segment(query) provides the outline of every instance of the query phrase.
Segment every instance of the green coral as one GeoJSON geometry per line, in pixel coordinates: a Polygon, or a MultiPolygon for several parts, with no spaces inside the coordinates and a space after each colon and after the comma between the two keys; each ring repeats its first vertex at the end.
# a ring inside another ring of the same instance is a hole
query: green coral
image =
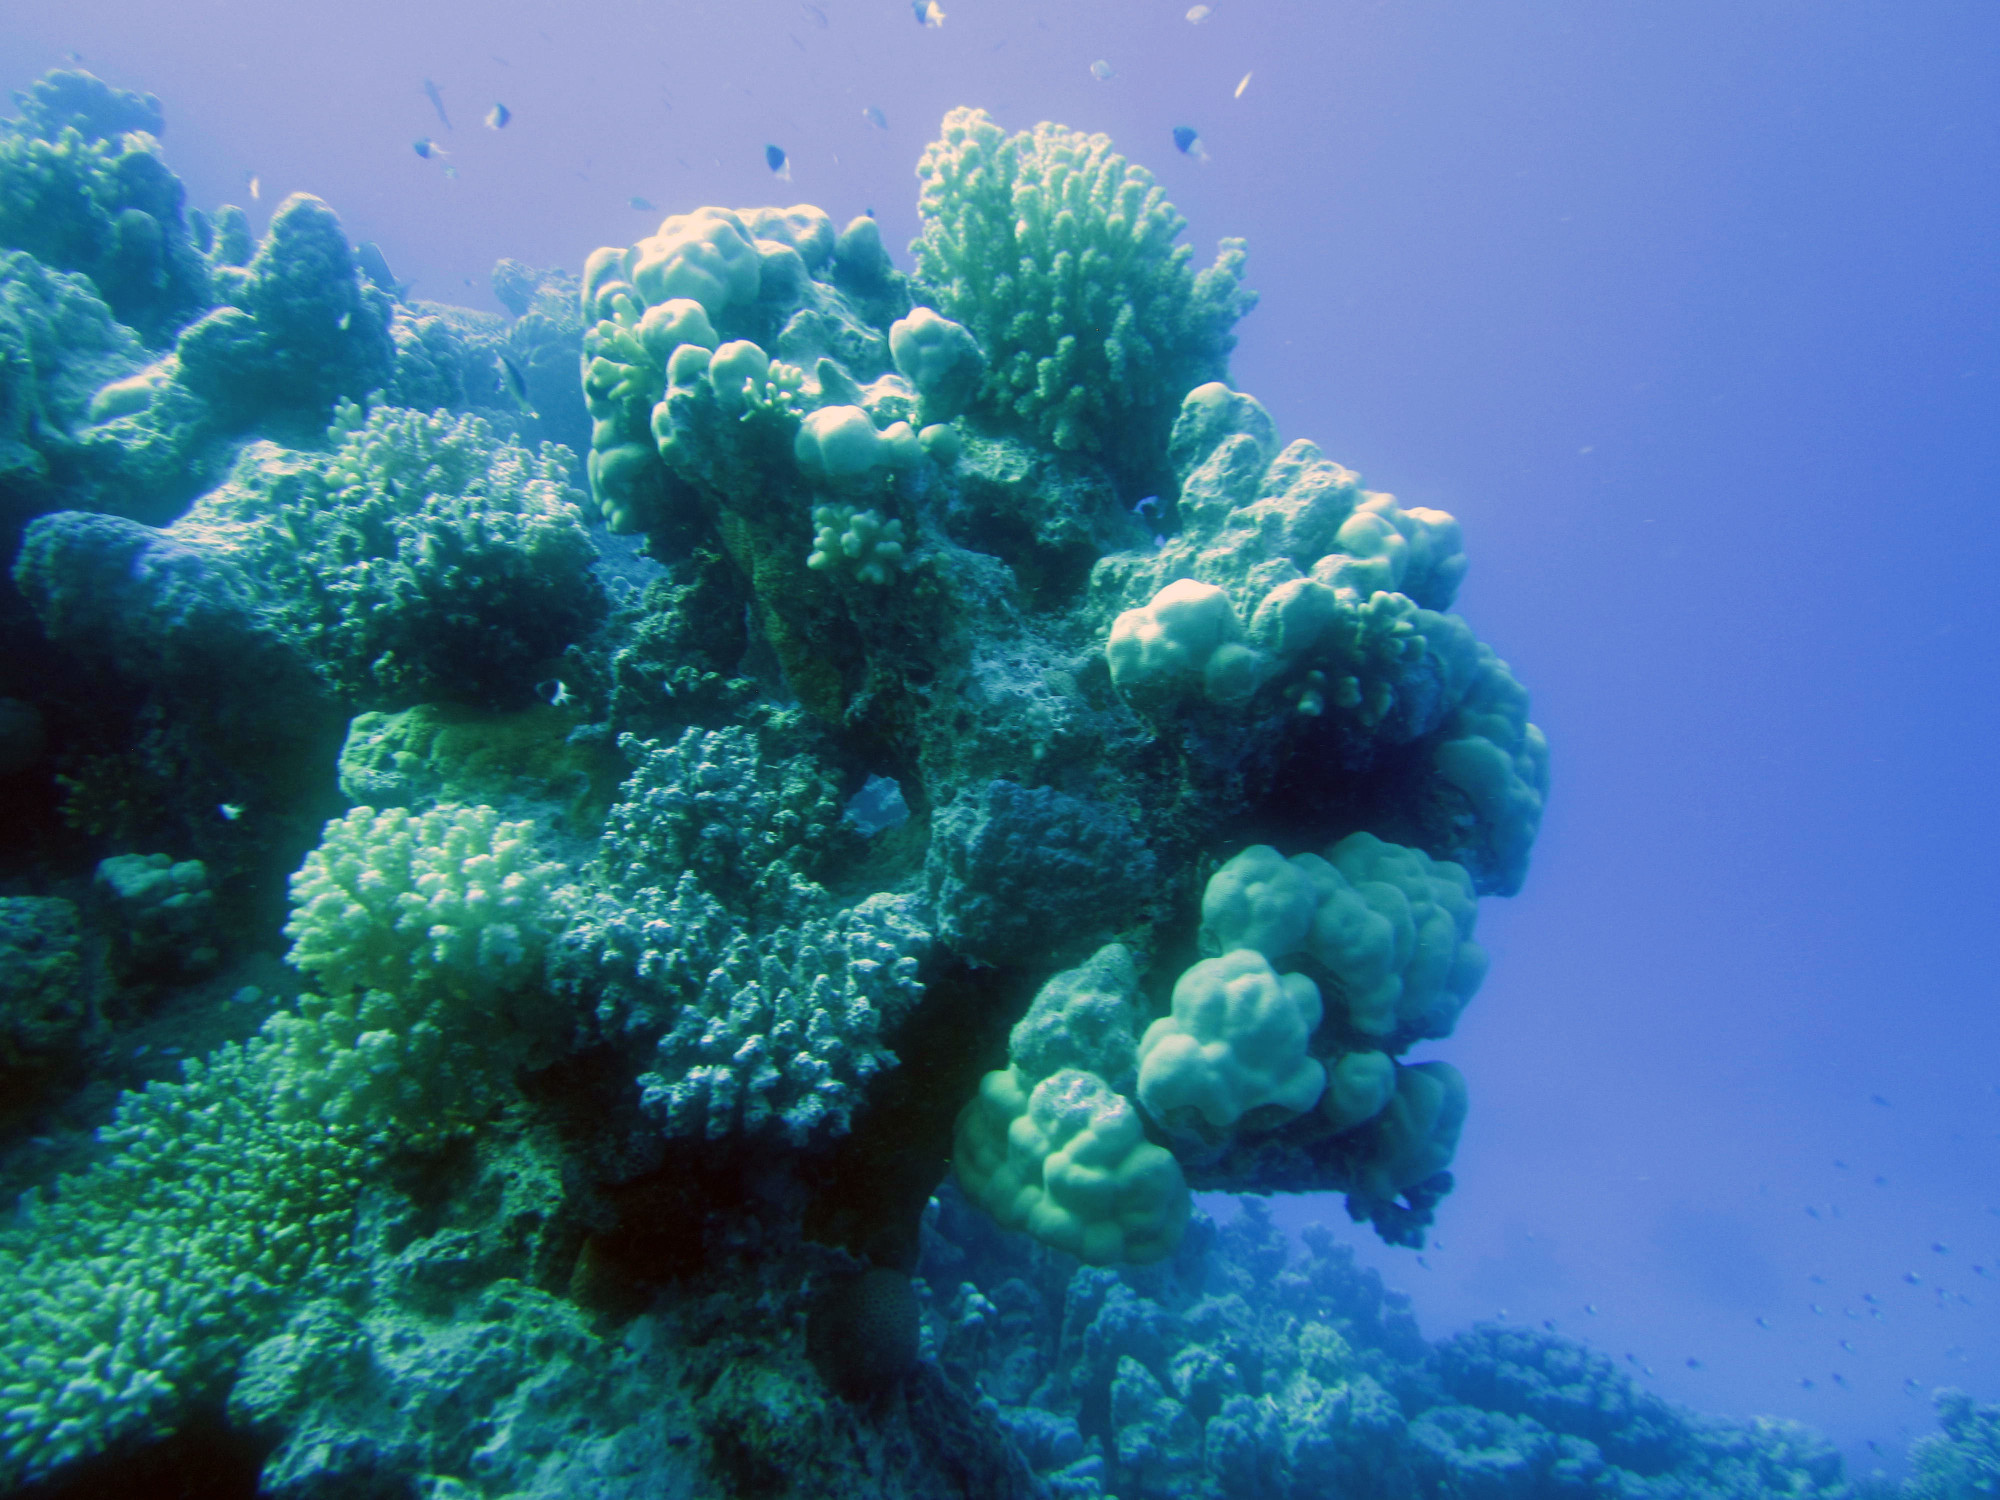
{"type": "Polygon", "coordinates": [[[354,1137],[315,1120],[282,1118],[271,1111],[266,1043],[256,1041],[187,1063],[183,1083],[160,1082],[126,1097],[99,1138],[111,1154],[82,1173],[64,1178],[49,1198],[30,1193],[0,1236],[0,1281],[9,1293],[0,1308],[0,1486],[32,1481],[72,1460],[170,1431],[190,1403],[221,1392],[237,1359],[278,1325],[288,1299],[340,1276],[364,1159],[354,1137]]]}
{"type": "Polygon", "coordinates": [[[162,161],[155,136],[162,126],[157,100],[112,89],[87,73],[59,70],[44,77],[27,96],[17,95],[24,114],[0,135],[0,247],[27,251],[52,269],[86,274],[120,320],[157,345],[210,303],[207,268],[192,241],[183,213],[184,188],[162,161]]]}
{"type": "Polygon", "coordinates": [[[224,549],[275,594],[272,609],[349,701],[386,708],[429,699],[502,702],[524,698],[539,667],[584,633],[602,609],[602,596],[588,569],[596,554],[583,528],[566,450],[545,443],[538,454],[499,439],[481,418],[383,407],[360,419],[353,407],[337,422],[331,454],[295,454],[261,443],[246,449],[228,483],[200,499],[174,529],[175,536],[224,549]]]}
{"type": "Polygon", "coordinates": [[[814,509],[815,542],[806,564],[815,571],[844,570],[861,582],[877,586],[887,585],[900,572],[905,554],[902,523],[894,519],[886,521],[873,509],[858,509],[850,505],[827,505],[814,509]]]}
{"type": "Polygon", "coordinates": [[[101,386],[130,377],[147,358],[133,332],[116,322],[85,276],[53,271],[23,251],[0,252],[0,487],[39,489],[51,482],[51,472],[73,448],[73,434],[93,419],[92,401],[101,386]]]}
{"type": "Polygon", "coordinates": [[[274,1103],[279,1116],[407,1132],[419,1121],[423,1135],[455,1124],[486,1108],[499,1085],[549,1037],[551,1016],[537,986],[545,950],[567,915],[570,898],[558,864],[538,858],[531,824],[502,822],[493,808],[446,805],[422,814],[359,807],[327,826],[325,838],[292,879],[291,962],[326,992],[301,995],[298,1012],[275,1015],[266,1028],[274,1044],[274,1103]]]}
{"type": "Polygon", "coordinates": [[[990,359],[980,390],[988,411],[1023,425],[1059,449],[1099,452],[1136,494],[1165,478],[1165,443],[1183,394],[1199,384],[1224,377],[1234,324],[1256,301],[1238,282],[1245,254],[1241,240],[1225,240],[1215,263],[1198,274],[1191,269],[1192,248],[1173,244],[1186,224],[1148,172],[1115,154],[1106,135],[1087,135],[1046,122],[1010,137],[981,110],[952,110],[919,163],[923,231],[913,246],[918,278],[935,290],[938,308],[970,329],[990,359]]]}
{"type": "Polygon", "coordinates": [[[1980,1500],[2000,1494],[2000,1404],[1978,1403],[1961,1390],[1947,1388],[1937,1391],[1934,1398],[1942,1431],[1919,1438],[1911,1450],[1913,1474],[1902,1491],[1906,1500],[1980,1500]]]}
{"type": "Polygon", "coordinates": [[[386,1140],[423,1141],[465,1119],[538,1034],[529,995],[546,945],[566,913],[558,866],[535,858],[527,825],[502,823],[490,808],[440,808],[423,816],[359,809],[334,824],[293,880],[292,960],[330,992],[272,1016],[254,1039],[186,1064],[184,1079],[127,1096],[100,1138],[108,1154],[44,1198],[30,1193],[0,1241],[0,1460],[0,1485],[34,1478],[74,1459],[170,1430],[190,1402],[221,1392],[236,1361],[304,1298],[338,1285],[369,1154],[386,1140]]]}

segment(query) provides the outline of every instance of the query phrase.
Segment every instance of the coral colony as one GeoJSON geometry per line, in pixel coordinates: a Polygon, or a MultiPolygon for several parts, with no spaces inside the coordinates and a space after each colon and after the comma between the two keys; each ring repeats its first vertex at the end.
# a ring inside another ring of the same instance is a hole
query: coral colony
{"type": "MultiPolygon", "coordinates": [[[[37,83],[0,142],[0,504],[20,541],[12,573],[58,685],[0,714],[0,767],[39,766],[104,864],[94,888],[0,899],[0,1050],[18,1127],[72,1121],[63,1171],[13,1167],[20,1204],[0,1232],[0,1487],[154,1474],[181,1446],[249,1494],[1001,1496],[1847,1495],[1838,1455],[1805,1429],[1691,1419],[1556,1335],[1488,1327],[1435,1346],[1327,1228],[1290,1245],[1257,1195],[1220,1228],[1190,1191],[1329,1191],[1389,1242],[1418,1247],[1450,1189],[1468,1084],[1434,1057],[1483,977],[1477,902],[1520,888],[1547,791],[1547,752],[1520,684],[1450,608],[1466,562],[1455,520],[1370,489],[1227,383],[1244,247],[1197,271],[1162,189],[1100,137],[955,110],[924,154],[914,270],[898,271],[868,216],[841,225],[815,206],[692,209],[568,272],[495,269],[506,317],[410,301],[363,272],[332,210],[297,195],[255,240],[241,210],[185,211],[153,102],[68,71],[37,83]],[[205,1040],[86,1121],[61,1104],[167,995],[205,1040]]],[[[1927,1460],[1941,1487],[1978,1464],[1994,1419],[1968,1406],[1927,1460]]]]}

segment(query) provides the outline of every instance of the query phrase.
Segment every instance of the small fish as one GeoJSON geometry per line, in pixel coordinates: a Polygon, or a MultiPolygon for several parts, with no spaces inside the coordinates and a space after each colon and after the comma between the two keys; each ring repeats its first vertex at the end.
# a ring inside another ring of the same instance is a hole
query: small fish
{"type": "Polygon", "coordinates": [[[820,6],[810,3],[806,0],[801,0],[801,7],[815,22],[822,30],[830,26],[826,13],[820,6]]]}
{"type": "MultiPolygon", "coordinates": [[[[445,164],[442,168],[443,175],[449,179],[456,179],[460,176],[459,171],[454,165],[449,164],[445,164]]],[[[471,284],[468,278],[467,285],[471,284]]]]}
{"type": "Polygon", "coordinates": [[[1172,136],[1176,149],[1183,154],[1191,156],[1198,160],[1207,161],[1208,155],[1197,131],[1193,128],[1185,125],[1173,127],[1172,136]]]}
{"type": "Polygon", "coordinates": [[[884,113],[880,108],[873,106],[867,106],[862,112],[864,118],[876,128],[884,130],[888,129],[888,122],[884,113]]]}
{"type": "Polygon", "coordinates": [[[218,810],[221,816],[227,821],[234,822],[240,818],[245,809],[242,804],[230,803],[226,802],[219,805],[218,810]]]}
{"type": "Polygon", "coordinates": [[[1878,1093],[1874,1093],[1870,1095],[1870,1102],[1880,1107],[1887,1108],[1893,1107],[1887,1099],[1882,1095],[1878,1093]]]}
{"type": "Polygon", "coordinates": [[[448,130],[453,128],[446,112],[440,91],[435,83],[426,77],[423,82],[423,91],[433,105],[441,121],[448,130]]]}
{"type": "Polygon", "coordinates": [[[497,101],[483,119],[486,128],[497,131],[505,128],[511,120],[512,114],[505,104],[497,101]]]}
{"type": "Polygon", "coordinates": [[[1819,1285],[1826,1285],[1826,1279],[1822,1274],[1814,1273],[1809,1276],[1809,1280],[1812,1284],[1819,1285]]]}
{"type": "Polygon", "coordinates": [[[1589,1315],[1594,1316],[1598,1315],[1599,1311],[1598,1307],[1593,1303],[1586,1303],[1583,1310],[1589,1315]]]}
{"type": "Polygon", "coordinates": [[[348,331],[351,326],[352,316],[351,310],[342,314],[336,325],[339,331],[344,332],[348,331]]]}
{"type": "Polygon", "coordinates": [[[1808,1216],[1817,1219],[1821,1218],[1820,1210],[1814,1205],[1807,1205],[1804,1210],[1808,1216]]]}
{"type": "Polygon", "coordinates": [[[1686,1365],[1689,1369],[1698,1371],[1704,1369],[1704,1364],[1699,1358],[1693,1357],[1688,1357],[1685,1362],[1686,1365]]]}
{"type": "Polygon", "coordinates": [[[394,296],[401,296],[401,290],[379,246],[374,241],[364,241],[355,247],[356,262],[363,273],[376,286],[394,296]]]}
{"type": "Polygon", "coordinates": [[[1824,1316],[1824,1307],[1818,1303],[1809,1303],[1809,1311],[1816,1315],[1824,1316]]]}
{"type": "Polygon", "coordinates": [[[1862,1300],[1871,1305],[1878,1305],[1880,1300],[1874,1293],[1871,1292],[1862,1294],[1862,1300]]]}
{"type": "Polygon", "coordinates": [[[1428,1263],[1424,1256],[1418,1254],[1415,1259],[1417,1265],[1427,1270],[1430,1268],[1428,1263]]]}
{"type": "Polygon", "coordinates": [[[1090,64],[1089,70],[1094,79],[1100,82],[1108,81],[1115,76],[1112,66],[1105,59],[1098,59],[1090,64]]]}
{"type": "Polygon", "coordinates": [[[784,150],[775,144],[767,144],[764,150],[765,160],[770,171],[780,180],[791,181],[789,160],[784,150]]]}
{"type": "Polygon", "coordinates": [[[1555,1333],[1557,1325],[1553,1319],[1544,1319],[1542,1325],[1547,1332],[1555,1333]]]}
{"type": "Polygon", "coordinates": [[[1761,1315],[1756,1317],[1754,1321],[1758,1327],[1769,1331],[1773,1326],[1769,1318],[1761,1315]]]}
{"type": "Polygon", "coordinates": [[[444,148],[429,137],[423,137],[413,142],[413,149],[419,157],[427,160],[448,155],[444,148]]]}
{"type": "Polygon", "coordinates": [[[1243,95],[1253,74],[1247,71],[1234,90],[1234,98],[1240,99],[1243,95]]]}
{"type": "Polygon", "coordinates": [[[525,377],[519,366],[507,354],[496,351],[502,384],[507,392],[532,419],[540,420],[530,397],[525,377]]]}
{"type": "Polygon", "coordinates": [[[645,197],[634,194],[629,199],[629,206],[633,209],[643,211],[657,211],[655,205],[645,197]]]}
{"type": "Polygon", "coordinates": [[[1945,1242],[1939,1241],[1934,1241],[1931,1246],[1933,1252],[1939,1254],[1950,1254],[1950,1248],[1945,1242]]]}
{"type": "Polygon", "coordinates": [[[1206,4],[1197,4],[1187,11],[1185,18],[1192,25],[1201,25],[1210,19],[1214,13],[1212,7],[1206,4]]]}
{"type": "Polygon", "coordinates": [[[912,8],[915,18],[920,25],[928,27],[941,27],[946,19],[945,12],[936,0],[912,0],[912,8]]]}
{"type": "Polygon", "coordinates": [[[1913,1271],[1909,1271],[1904,1274],[1903,1280],[1908,1284],[1913,1286],[1922,1284],[1922,1277],[1917,1273],[1913,1271]]]}
{"type": "Polygon", "coordinates": [[[1831,1379],[1838,1385],[1843,1388],[1847,1388],[1848,1382],[1844,1375],[1839,1372],[1832,1372],[1831,1379]]]}
{"type": "Polygon", "coordinates": [[[551,706],[562,707],[572,702],[572,696],[564,683],[559,680],[553,683],[553,690],[549,699],[551,706]]]}
{"type": "Polygon", "coordinates": [[[247,184],[249,195],[253,201],[259,200],[261,193],[261,181],[258,176],[252,175],[248,178],[247,184]]]}

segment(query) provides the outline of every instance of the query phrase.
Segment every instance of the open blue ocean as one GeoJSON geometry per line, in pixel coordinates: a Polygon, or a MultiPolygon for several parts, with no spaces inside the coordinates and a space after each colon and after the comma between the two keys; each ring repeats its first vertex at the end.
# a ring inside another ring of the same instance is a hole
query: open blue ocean
{"type": "Polygon", "coordinates": [[[2000,1493],[2000,14],[1976,0],[1212,0],[611,0],[585,5],[64,1],[0,14],[0,789],[0,1495],[46,1499],[525,1500],[865,1496],[1072,1500],[1968,1500],[2000,1493]]]}

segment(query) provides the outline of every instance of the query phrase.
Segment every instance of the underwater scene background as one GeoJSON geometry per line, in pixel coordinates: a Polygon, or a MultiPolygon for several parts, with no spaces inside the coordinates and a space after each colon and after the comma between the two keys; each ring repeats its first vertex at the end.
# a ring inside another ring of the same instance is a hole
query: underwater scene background
{"type": "Polygon", "coordinates": [[[1233,3],[747,0],[737,4],[16,6],[0,26],[0,351],[0,1492],[45,1495],[1973,1496],[2000,1487],[2000,1033],[1993,966],[2000,331],[2000,15],[1970,4],[1233,3]]]}

